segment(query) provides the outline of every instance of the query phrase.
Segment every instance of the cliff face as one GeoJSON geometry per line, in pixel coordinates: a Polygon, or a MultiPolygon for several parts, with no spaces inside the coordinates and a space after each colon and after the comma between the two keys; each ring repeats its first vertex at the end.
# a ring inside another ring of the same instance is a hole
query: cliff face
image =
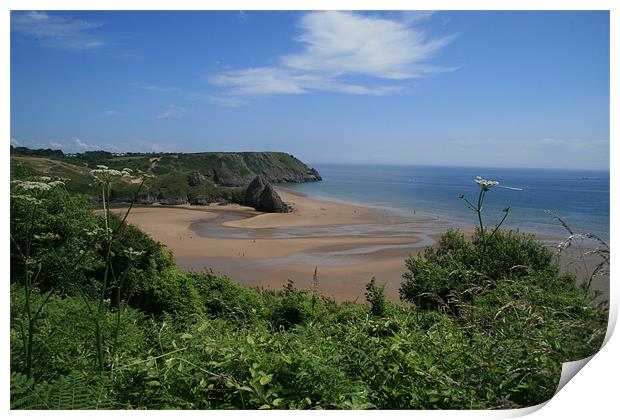
{"type": "Polygon", "coordinates": [[[213,180],[217,185],[226,186],[244,186],[249,184],[256,176],[261,175],[268,183],[295,182],[303,182],[320,181],[321,177],[315,169],[309,167],[291,155],[274,152],[248,152],[244,153],[217,153],[218,165],[213,168],[213,180]]]}
{"type": "MultiPolygon", "coordinates": [[[[213,202],[233,202],[250,205],[262,211],[279,212],[288,210],[270,184],[285,182],[309,182],[322,180],[320,174],[290,154],[278,152],[239,152],[174,153],[148,154],[140,153],[114,154],[102,151],[85,153],[74,155],[55,155],[53,151],[24,151],[11,149],[13,156],[11,165],[18,162],[26,166],[35,174],[67,177],[71,179],[67,187],[73,191],[92,195],[96,202],[99,190],[93,188],[89,171],[97,165],[105,165],[112,169],[121,170],[126,167],[142,170],[156,176],[150,179],[138,198],[139,203],[178,204],[188,203],[195,204],[207,204],[213,202]],[[262,180],[257,195],[249,202],[247,198],[247,188],[258,176],[262,180]],[[47,153],[45,158],[29,156],[26,152],[47,153]]],[[[115,185],[112,200],[119,202],[128,201],[133,198],[133,185],[126,180],[120,180],[115,185]]]]}

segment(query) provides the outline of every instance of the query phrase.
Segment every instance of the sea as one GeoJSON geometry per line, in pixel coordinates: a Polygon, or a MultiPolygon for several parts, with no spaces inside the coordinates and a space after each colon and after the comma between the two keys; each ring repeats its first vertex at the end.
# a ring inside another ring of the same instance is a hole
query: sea
{"type": "Polygon", "coordinates": [[[478,222],[477,216],[460,197],[462,195],[473,203],[477,202],[480,189],[475,180],[476,176],[499,181],[499,185],[493,188],[486,194],[483,210],[484,225],[493,225],[501,220],[504,208],[510,207],[508,216],[502,227],[540,235],[565,237],[568,233],[562,224],[547,212],[551,212],[562,218],[573,231],[593,233],[609,241],[610,207],[610,177],[608,171],[504,168],[370,165],[346,164],[313,164],[322,176],[323,181],[299,184],[286,184],[285,188],[315,198],[389,210],[401,214],[431,215],[467,226],[475,226],[478,222]]]}

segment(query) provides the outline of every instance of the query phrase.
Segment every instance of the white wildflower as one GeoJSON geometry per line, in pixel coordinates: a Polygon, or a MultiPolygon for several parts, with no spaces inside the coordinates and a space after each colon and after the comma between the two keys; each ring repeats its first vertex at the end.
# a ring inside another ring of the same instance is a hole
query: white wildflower
{"type": "Polygon", "coordinates": [[[95,181],[103,184],[111,182],[112,178],[121,176],[122,174],[119,170],[109,169],[103,165],[97,165],[98,169],[94,169],[89,172],[94,177],[95,181]]]}
{"type": "Polygon", "coordinates": [[[91,174],[96,175],[103,175],[116,176],[120,176],[121,172],[117,170],[111,169],[95,169],[90,171],[91,174]]]}
{"type": "Polygon", "coordinates": [[[32,196],[28,195],[18,194],[14,194],[16,195],[11,195],[11,199],[16,200],[22,200],[28,202],[32,204],[41,204],[42,200],[37,199],[32,196]]]}
{"type": "Polygon", "coordinates": [[[130,259],[137,258],[145,254],[145,251],[136,251],[131,247],[127,248],[129,249],[124,250],[125,255],[130,259]]]}
{"type": "Polygon", "coordinates": [[[494,180],[488,180],[483,178],[479,176],[476,176],[475,181],[477,183],[486,191],[487,191],[492,187],[499,185],[499,182],[494,180]]]}
{"type": "Polygon", "coordinates": [[[41,175],[40,180],[46,182],[51,181],[51,178],[47,176],[42,176],[41,175]]]}
{"type": "Polygon", "coordinates": [[[34,190],[43,191],[50,190],[52,187],[48,184],[44,182],[31,181],[15,180],[16,181],[12,181],[12,182],[15,186],[25,190],[34,190]]]}
{"type": "Polygon", "coordinates": [[[53,186],[64,186],[65,184],[65,182],[59,180],[55,180],[48,183],[48,185],[53,186]]]}
{"type": "Polygon", "coordinates": [[[50,232],[45,233],[40,235],[36,234],[34,236],[35,239],[42,241],[49,240],[53,240],[61,238],[58,236],[60,235],[50,232]]]}
{"type": "Polygon", "coordinates": [[[86,235],[90,237],[96,236],[102,232],[104,230],[98,227],[95,227],[91,229],[83,228],[83,229],[86,235]]]}

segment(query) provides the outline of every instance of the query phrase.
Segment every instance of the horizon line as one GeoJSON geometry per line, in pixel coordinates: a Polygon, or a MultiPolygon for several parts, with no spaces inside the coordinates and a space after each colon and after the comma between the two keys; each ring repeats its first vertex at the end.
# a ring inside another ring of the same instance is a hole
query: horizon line
{"type": "Polygon", "coordinates": [[[417,166],[440,167],[465,168],[504,169],[520,169],[543,170],[572,171],[582,170],[585,171],[597,171],[611,173],[610,166],[606,168],[592,168],[590,167],[576,168],[544,167],[530,166],[515,166],[511,165],[503,166],[492,166],[469,164],[422,163],[367,162],[350,162],[310,161],[306,162],[288,151],[260,150],[228,151],[121,151],[112,151],[100,149],[96,150],[88,150],[76,152],[66,152],[60,148],[55,149],[51,148],[38,148],[36,149],[25,146],[17,146],[10,144],[11,148],[24,148],[30,150],[45,150],[60,151],[65,155],[76,155],[97,152],[103,152],[115,154],[125,154],[129,153],[138,154],[172,154],[179,153],[190,154],[213,153],[284,153],[296,158],[309,166],[316,165],[336,165],[381,166],[417,166]]]}

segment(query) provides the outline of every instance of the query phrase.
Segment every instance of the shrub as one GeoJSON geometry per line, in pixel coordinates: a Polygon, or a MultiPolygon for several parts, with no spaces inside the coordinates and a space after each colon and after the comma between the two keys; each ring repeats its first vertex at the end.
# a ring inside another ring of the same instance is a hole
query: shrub
{"type": "Polygon", "coordinates": [[[451,311],[459,311],[457,306],[459,297],[470,301],[472,295],[488,288],[493,287],[500,281],[520,278],[534,272],[545,276],[549,281],[549,286],[568,283],[564,276],[560,276],[557,265],[553,262],[552,255],[545,246],[536,241],[532,236],[511,232],[498,231],[491,238],[487,237],[485,245],[477,231],[471,243],[466,241],[463,235],[455,231],[448,231],[441,238],[437,246],[427,248],[424,253],[406,260],[407,272],[402,276],[405,280],[399,289],[401,299],[428,309],[436,309],[442,307],[451,311]],[[481,268],[477,257],[482,251],[484,245],[486,257],[481,268]]]}
{"type": "MultiPolygon", "coordinates": [[[[32,375],[38,381],[51,379],[59,375],[67,375],[74,371],[94,371],[96,350],[92,329],[92,323],[87,306],[95,303],[88,302],[79,297],[61,297],[52,293],[43,309],[41,315],[36,324],[37,333],[34,337],[32,375]]],[[[106,344],[105,353],[114,356],[117,360],[107,360],[110,364],[139,354],[144,344],[142,329],[143,315],[137,311],[127,308],[120,319],[118,334],[121,339],[115,340],[117,318],[115,312],[108,311],[102,323],[102,333],[106,344]]],[[[21,309],[24,304],[24,295],[19,288],[11,288],[11,372],[25,372],[23,353],[26,348],[22,334],[27,324],[21,309]]],[[[35,304],[41,303],[47,296],[36,291],[31,294],[31,298],[35,304]]]]}
{"type": "Polygon", "coordinates": [[[366,289],[365,296],[367,301],[371,306],[370,311],[371,315],[379,317],[385,315],[387,307],[387,301],[384,290],[386,285],[378,286],[377,287],[375,278],[373,277],[370,282],[366,285],[366,289]]]}
{"type": "Polygon", "coordinates": [[[201,297],[195,285],[195,279],[193,275],[176,269],[172,253],[166,249],[160,249],[158,253],[149,260],[149,265],[143,272],[136,274],[136,280],[131,286],[131,294],[129,300],[130,305],[143,311],[148,314],[160,316],[166,313],[187,317],[204,312],[201,297]]]}
{"type": "Polygon", "coordinates": [[[281,291],[274,294],[274,299],[270,303],[271,310],[269,314],[269,318],[273,326],[277,330],[286,330],[298,324],[301,324],[312,318],[312,300],[309,292],[304,290],[299,290],[294,287],[293,281],[289,280],[287,286],[281,291]]]}
{"type": "Polygon", "coordinates": [[[74,271],[77,266],[81,274],[100,267],[102,263],[100,258],[91,250],[97,241],[86,233],[95,231],[97,224],[97,219],[86,196],[71,196],[61,187],[38,191],[34,195],[23,192],[17,187],[13,187],[11,203],[11,279],[14,283],[24,276],[25,268],[23,254],[28,248],[30,261],[43,268],[37,276],[37,286],[43,291],[53,289],[59,293],[70,293],[69,289],[75,289],[75,281],[84,282],[85,278],[74,271]],[[66,275],[68,271],[76,275],[71,278],[66,275]]]}
{"type": "Polygon", "coordinates": [[[205,271],[201,273],[192,273],[194,285],[200,295],[200,299],[208,316],[215,318],[221,317],[229,319],[241,324],[250,324],[265,316],[267,312],[263,296],[258,290],[243,287],[224,276],[217,275],[211,271],[205,271]]]}

